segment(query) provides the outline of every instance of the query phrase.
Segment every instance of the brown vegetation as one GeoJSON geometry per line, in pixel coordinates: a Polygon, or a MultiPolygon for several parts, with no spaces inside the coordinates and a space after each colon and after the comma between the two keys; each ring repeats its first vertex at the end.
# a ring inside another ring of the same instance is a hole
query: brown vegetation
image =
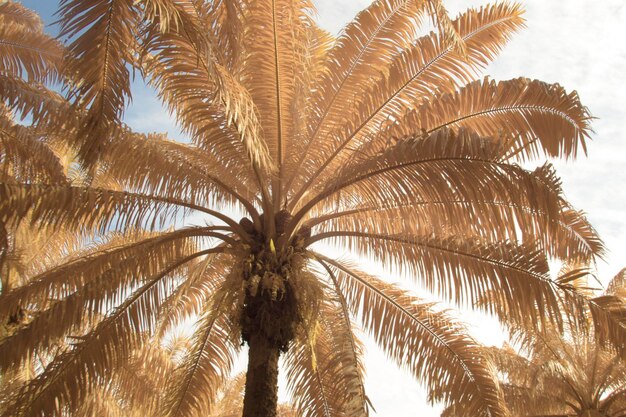
{"type": "MultiPolygon", "coordinates": [[[[243,416],[276,416],[278,358],[282,355],[297,416],[368,415],[360,344],[353,332],[354,319],[371,334],[394,362],[409,369],[430,391],[432,400],[462,404],[471,415],[506,416],[506,406],[495,376],[479,346],[449,314],[341,258],[321,254],[320,241],[407,274],[448,301],[471,305],[480,300],[487,311],[507,311],[506,321],[529,324],[527,317],[539,317],[559,329],[564,320],[581,321],[587,308],[593,309],[599,338],[625,352],[626,331],[612,299],[589,299],[564,277],[550,278],[548,256],[586,264],[602,253],[603,247],[587,220],[566,201],[555,173],[548,163],[530,171],[519,164],[547,156],[575,158],[589,135],[589,115],[576,96],[559,86],[521,78],[497,83],[476,76],[523,24],[520,6],[506,3],[470,10],[451,21],[439,1],[380,0],[358,15],[337,38],[325,32],[311,18],[312,6],[307,0],[61,0],[61,43],[47,38],[37,17],[15,2],[0,3],[0,179],[0,266],[4,272],[19,255],[23,227],[79,242],[52,263],[3,281],[0,321],[11,328],[0,342],[0,371],[4,374],[24,366],[37,354],[54,352],[50,364],[0,405],[4,416],[75,414],[139,352],[161,341],[186,319],[197,318],[191,345],[160,387],[159,415],[172,416],[211,415],[243,340],[250,348],[243,416]],[[170,141],[165,135],[136,133],[122,123],[133,69],[155,88],[191,141],[170,141]],[[421,19],[429,15],[440,30],[418,38],[421,19]],[[65,86],[63,96],[49,89],[54,81],[65,86]],[[193,226],[189,216],[206,220],[205,225],[193,226]],[[18,124],[23,116],[33,119],[31,127],[18,124]],[[74,180],[69,170],[80,170],[80,181],[74,180]]],[[[149,370],[161,376],[167,369],[155,363],[149,370]]]]}

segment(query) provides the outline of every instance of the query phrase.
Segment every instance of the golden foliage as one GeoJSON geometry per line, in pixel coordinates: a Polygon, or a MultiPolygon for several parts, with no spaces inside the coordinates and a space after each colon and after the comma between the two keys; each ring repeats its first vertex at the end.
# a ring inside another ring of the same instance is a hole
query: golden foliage
{"type": "Polygon", "coordinates": [[[64,0],[60,3],[61,37],[71,41],[67,46],[66,73],[69,77],[69,95],[78,106],[89,109],[84,124],[74,139],[79,147],[79,154],[86,161],[93,162],[107,142],[107,138],[115,126],[120,122],[124,107],[131,96],[130,87],[130,72],[127,66],[133,61],[134,41],[139,22],[133,0],[90,0],[86,1],[64,0]]]}
{"type": "MultiPolygon", "coordinates": [[[[477,69],[489,62],[503,46],[513,32],[517,30],[522,22],[518,7],[505,4],[477,11],[471,10],[453,22],[454,29],[463,37],[468,49],[467,60],[448,44],[446,36],[433,34],[423,37],[405,48],[392,49],[393,60],[378,70],[385,76],[376,78],[371,86],[360,87],[361,94],[349,96],[350,103],[338,108],[340,117],[322,137],[316,131],[302,157],[303,166],[300,173],[308,177],[304,186],[296,184],[293,205],[297,204],[305,189],[311,186],[316,178],[333,172],[344,164],[354,151],[373,140],[383,143],[392,140],[393,136],[381,135],[381,130],[413,107],[418,105],[436,90],[453,91],[457,84],[471,81],[477,69]],[[318,136],[322,141],[314,141],[318,136]]],[[[385,46],[387,51],[395,46],[385,46]]],[[[422,127],[417,125],[416,132],[422,127]]]]}
{"type": "Polygon", "coordinates": [[[345,294],[354,314],[361,314],[366,329],[373,334],[379,344],[399,366],[407,367],[419,381],[425,383],[430,391],[431,399],[447,401],[463,401],[470,414],[502,416],[507,415],[506,409],[502,407],[501,394],[496,387],[494,375],[490,366],[478,353],[476,343],[466,335],[464,329],[443,313],[433,309],[433,304],[412,296],[392,285],[335,261],[320,256],[319,259],[331,275],[335,275],[339,286],[345,294]]]}
{"type": "Polygon", "coordinates": [[[473,339],[445,311],[345,262],[319,254],[321,241],[408,275],[445,300],[467,305],[476,303],[506,320],[536,331],[587,322],[590,311],[599,345],[626,353],[623,295],[616,280],[605,295],[593,298],[576,285],[580,270],[551,277],[548,257],[586,264],[603,254],[603,244],[585,217],[567,202],[553,168],[548,163],[531,170],[518,165],[544,156],[574,158],[590,136],[589,114],[576,95],[559,86],[522,78],[499,82],[476,77],[523,25],[521,6],[506,2],[471,10],[452,20],[439,0],[376,0],[335,38],[315,24],[311,2],[292,0],[62,0],[60,11],[62,45],[43,33],[40,18],[14,1],[0,3],[0,268],[2,272],[0,370],[19,381],[0,404],[1,416],[157,414],[170,417],[240,412],[241,384],[224,390],[240,340],[264,339],[276,355],[283,349],[294,410],[284,415],[367,416],[371,407],[363,384],[362,347],[353,330],[357,325],[367,330],[397,364],[405,366],[428,387],[431,400],[462,405],[474,415],[507,416],[506,406],[492,367],[473,339]],[[153,87],[191,141],[170,141],[165,135],[136,133],[122,122],[134,71],[153,87]],[[196,318],[191,342],[180,348],[164,348],[180,323],[196,318]],[[439,32],[422,35],[421,22],[429,15],[439,32]],[[55,81],[64,86],[63,94],[53,91],[55,81]]]}
{"type": "MultiPolygon", "coordinates": [[[[501,385],[504,391],[507,404],[514,416],[551,415],[598,415],[613,417],[622,415],[626,406],[626,366],[615,350],[599,344],[593,334],[586,327],[569,326],[565,334],[548,325],[540,331],[533,331],[528,328],[513,326],[512,331],[516,344],[520,347],[519,352],[509,346],[502,348],[484,348],[484,354],[492,359],[502,378],[501,385]]],[[[575,286],[586,286],[588,275],[578,269],[574,269],[569,273],[562,271],[564,277],[575,286]]],[[[624,291],[623,277],[619,275],[612,281],[604,295],[617,289],[624,291]]],[[[468,415],[459,408],[450,407],[441,416],[459,416],[468,415]]],[[[593,310],[587,310],[590,318],[593,310]]],[[[622,307],[625,300],[621,297],[622,307]]]]}
{"type": "Polygon", "coordinates": [[[38,16],[18,3],[10,2],[3,2],[0,6],[0,57],[2,68],[2,75],[25,78],[32,82],[59,81],[61,62],[63,51],[59,43],[43,33],[43,26],[38,16]]]}
{"type": "Polygon", "coordinates": [[[559,84],[551,85],[539,81],[522,78],[497,83],[486,78],[482,81],[475,81],[453,93],[439,94],[411,113],[400,124],[392,126],[392,135],[402,136],[413,133],[406,127],[413,126],[420,126],[429,133],[445,127],[462,127],[469,128],[480,135],[488,135],[499,130],[507,132],[509,143],[504,150],[506,158],[517,156],[523,159],[539,156],[539,150],[550,156],[575,157],[579,147],[585,148],[585,141],[588,137],[590,117],[586,108],[581,106],[576,93],[567,93],[559,84]]]}

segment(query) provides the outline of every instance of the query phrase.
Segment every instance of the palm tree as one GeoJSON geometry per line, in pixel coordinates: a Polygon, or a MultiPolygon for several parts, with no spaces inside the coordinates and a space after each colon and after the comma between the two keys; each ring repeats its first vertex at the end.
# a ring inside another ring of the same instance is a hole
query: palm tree
{"type": "MultiPolygon", "coordinates": [[[[574,158],[589,135],[589,115],[576,96],[559,86],[521,78],[498,83],[475,77],[523,24],[520,6],[506,3],[469,10],[451,22],[439,1],[380,0],[359,14],[337,38],[325,32],[312,20],[312,4],[303,0],[175,0],[61,0],[59,11],[65,63],[41,41],[41,27],[27,10],[13,2],[1,3],[2,97],[5,103],[2,158],[28,175],[0,186],[0,220],[7,237],[25,221],[82,236],[88,245],[57,266],[28,278],[28,283],[1,295],[0,320],[25,306],[38,313],[0,343],[0,372],[20,365],[33,354],[73,334],[79,337],[14,398],[4,415],[48,415],[78,408],[100,381],[110,380],[115,370],[152,337],[165,335],[187,318],[197,317],[191,350],[170,378],[160,412],[166,416],[208,415],[243,340],[249,347],[243,416],[276,416],[278,359],[284,354],[288,383],[299,415],[367,415],[360,345],[352,330],[356,318],[395,362],[407,368],[430,389],[433,400],[462,401],[477,415],[505,416],[503,401],[490,367],[463,328],[439,308],[361,270],[348,261],[323,253],[322,241],[409,275],[442,298],[465,305],[490,296],[490,305],[504,306],[513,319],[539,314],[558,325],[562,320],[561,303],[567,302],[571,318],[580,317],[588,300],[573,288],[550,278],[547,256],[587,261],[602,253],[602,245],[585,218],[568,204],[549,164],[529,171],[518,164],[544,156],[574,158]],[[164,135],[135,133],[120,121],[130,96],[131,67],[153,86],[190,138],[190,143],[168,140],[164,135]],[[81,162],[89,180],[84,185],[33,175],[26,168],[47,169],[56,162],[37,147],[29,147],[24,157],[8,158],[22,144],[11,131],[20,128],[10,113],[32,117],[32,139],[45,137],[67,145],[81,162]],[[420,20],[431,15],[440,32],[418,37],[420,20]],[[51,81],[63,81],[65,99],[45,86],[51,81]]],[[[605,313],[601,333],[623,347],[624,327],[605,313]]],[[[62,46],[45,38],[57,51],[62,46]]]]}
{"type": "MultiPolygon", "coordinates": [[[[577,327],[570,327],[565,334],[554,328],[548,328],[538,332],[518,328],[513,330],[515,339],[523,349],[521,354],[509,346],[502,348],[486,348],[487,352],[504,378],[502,384],[507,403],[514,416],[525,417],[615,417],[624,416],[626,412],[626,366],[615,350],[602,345],[594,338],[593,333],[586,332],[577,327]]],[[[616,303],[626,304],[626,268],[612,280],[607,289],[601,296],[613,298],[616,303]]],[[[454,407],[441,414],[449,416],[466,414],[454,412],[454,407]]]]}

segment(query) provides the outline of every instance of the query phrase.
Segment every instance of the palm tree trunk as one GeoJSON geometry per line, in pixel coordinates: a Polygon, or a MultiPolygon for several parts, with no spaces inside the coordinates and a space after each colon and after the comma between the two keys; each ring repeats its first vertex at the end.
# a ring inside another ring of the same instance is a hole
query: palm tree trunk
{"type": "Polygon", "coordinates": [[[276,417],[277,413],[278,389],[278,361],[280,353],[279,348],[272,346],[265,338],[258,336],[252,336],[248,343],[249,347],[248,364],[245,389],[243,413],[243,417],[276,417]]]}

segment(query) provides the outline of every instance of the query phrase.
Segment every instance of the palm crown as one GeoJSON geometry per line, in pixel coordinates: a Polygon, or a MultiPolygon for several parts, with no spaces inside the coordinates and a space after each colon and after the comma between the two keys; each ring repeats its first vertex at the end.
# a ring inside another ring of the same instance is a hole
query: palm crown
{"type": "MultiPolygon", "coordinates": [[[[200,415],[210,409],[243,339],[250,347],[243,416],[275,415],[278,357],[284,351],[287,379],[300,415],[365,415],[369,411],[362,381],[361,347],[351,330],[357,318],[395,362],[407,367],[429,387],[433,400],[461,401],[475,414],[505,415],[502,398],[492,373],[473,340],[443,311],[345,261],[321,253],[313,245],[322,241],[408,273],[427,288],[449,300],[466,304],[490,296],[489,305],[504,306],[514,322],[536,314],[558,325],[564,298],[575,317],[588,301],[573,288],[549,276],[547,255],[585,261],[602,253],[602,245],[585,219],[567,203],[550,165],[527,171],[518,164],[540,156],[574,157],[589,135],[589,115],[576,96],[559,86],[521,78],[498,83],[475,77],[523,24],[519,5],[504,3],[467,12],[451,21],[439,1],[380,0],[359,14],[336,38],[314,23],[310,2],[291,0],[184,1],[162,0],[61,0],[60,15],[62,45],[44,37],[35,17],[16,3],[0,4],[3,99],[2,132],[5,173],[0,210],[7,254],[13,231],[24,221],[83,237],[90,244],[1,297],[0,315],[4,320],[25,306],[35,314],[0,343],[1,370],[9,369],[71,334],[81,336],[5,407],[5,415],[48,415],[77,408],[89,393],[149,337],[163,336],[186,317],[198,317],[193,343],[170,380],[161,411],[168,416],[200,415]],[[134,133],[120,121],[130,94],[130,68],[135,68],[152,85],[192,141],[170,141],[163,135],[134,133]],[[51,145],[61,146],[80,160],[88,180],[83,184],[68,180],[51,145]],[[417,37],[423,17],[430,15],[440,31],[417,37]],[[10,113],[32,116],[33,127],[17,126],[10,113]],[[193,212],[203,215],[208,224],[194,227],[185,219],[193,212]],[[63,97],[44,86],[62,80],[68,93],[63,97]]],[[[611,339],[623,337],[623,328],[606,321],[611,339]]]]}

